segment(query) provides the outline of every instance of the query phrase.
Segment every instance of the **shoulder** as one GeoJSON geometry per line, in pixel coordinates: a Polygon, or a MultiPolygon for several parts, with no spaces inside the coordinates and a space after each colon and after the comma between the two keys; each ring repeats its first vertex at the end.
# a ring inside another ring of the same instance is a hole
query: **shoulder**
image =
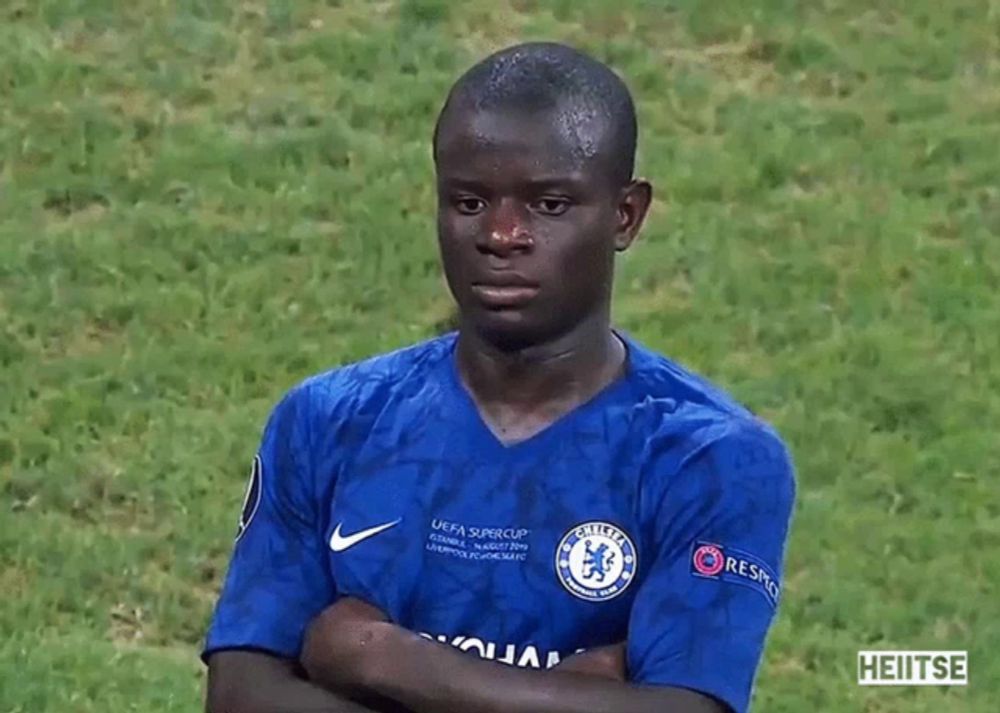
{"type": "Polygon", "coordinates": [[[643,521],[655,529],[663,526],[676,527],[679,533],[708,532],[723,527],[732,537],[728,544],[743,542],[748,546],[757,534],[780,543],[786,535],[797,492],[795,468],[786,444],[771,425],[744,409],[719,408],[712,404],[687,401],[661,413],[657,425],[646,434],[640,471],[639,505],[643,521]]]}
{"type": "Polygon", "coordinates": [[[795,473],[793,461],[786,445],[773,427],[757,417],[714,414],[710,416],[700,416],[678,431],[675,424],[667,424],[649,436],[646,465],[647,485],[662,493],[671,492],[676,496],[686,493],[693,497],[709,494],[719,496],[738,493],[753,494],[754,501],[761,498],[789,501],[795,497],[795,473]]]}
{"type": "Polygon", "coordinates": [[[286,405],[290,406],[303,417],[324,419],[360,415],[374,408],[379,409],[397,394],[415,389],[426,383],[429,372],[435,368],[450,354],[454,341],[454,334],[449,334],[399,349],[333,368],[306,378],[287,391],[279,403],[279,409],[286,405]]]}
{"type": "Polygon", "coordinates": [[[634,379],[639,393],[635,403],[635,417],[643,442],[644,459],[659,479],[670,478],[696,465],[730,480],[760,476],[786,480],[793,478],[791,457],[785,444],[773,426],[757,416],[718,385],[642,345],[630,340],[630,347],[634,356],[634,379]]]}
{"type": "Polygon", "coordinates": [[[348,364],[308,377],[285,392],[271,412],[264,430],[262,447],[282,456],[288,462],[293,462],[301,473],[313,473],[312,489],[317,492],[330,487],[343,456],[366,437],[374,421],[391,405],[416,394],[433,380],[428,375],[450,353],[453,336],[446,335],[401,349],[348,364]]]}
{"type": "Polygon", "coordinates": [[[638,404],[662,413],[679,414],[689,417],[713,418],[752,417],[752,413],[721,387],[677,362],[651,349],[631,337],[624,336],[628,345],[633,383],[638,391],[638,404]]]}

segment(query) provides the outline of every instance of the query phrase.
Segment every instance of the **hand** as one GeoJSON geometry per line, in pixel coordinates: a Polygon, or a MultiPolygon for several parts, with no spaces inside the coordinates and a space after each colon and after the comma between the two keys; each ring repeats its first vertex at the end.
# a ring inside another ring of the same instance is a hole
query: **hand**
{"type": "Polygon", "coordinates": [[[328,607],[311,622],[306,632],[301,661],[310,679],[335,692],[350,694],[361,692],[366,688],[371,672],[371,665],[376,665],[381,656],[376,652],[385,650],[382,646],[394,628],[381,610],[359,599],[345,596],[328,607]]]}
{"type": "Polygon", "coordinates": [[[627,678],[625,643],[621,643],[590,649],[568,657],[554,668],[558,671],[565,671],[610,679],[621,682],[625,682],[627,678]]]}

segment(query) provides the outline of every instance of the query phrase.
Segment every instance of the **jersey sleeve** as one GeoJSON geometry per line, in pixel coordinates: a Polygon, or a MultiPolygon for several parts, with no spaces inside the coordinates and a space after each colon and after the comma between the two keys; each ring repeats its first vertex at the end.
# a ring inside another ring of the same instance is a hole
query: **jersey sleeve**
{"type": "Polygon", "coordinates": [[[653,461],[653,479],[662,486],[642,495],[648,518],[652,558],[634,602],[629,624],[628,659],[631,680],[639,684],[679,686],[710,695],[738,713],[746,711],[767,634],[780,597],[783,555],[795,493],[794,471],[784,444],[762,423],[751,422],[728,427],[682,458],[653,461]]]}
{"type": "Polygon", "coordinates": [[[329,570],[318,521],[318,502],[313,492],[305,394],[300,387],[287,395],[272,412],[264,431],[245,498],[237,536],[223,587],[208,632],[202,658],[222,649],[254,649],[296,659],[300,653],[305,629],[311,619],[334,599],[335,590],[329,570]]]}

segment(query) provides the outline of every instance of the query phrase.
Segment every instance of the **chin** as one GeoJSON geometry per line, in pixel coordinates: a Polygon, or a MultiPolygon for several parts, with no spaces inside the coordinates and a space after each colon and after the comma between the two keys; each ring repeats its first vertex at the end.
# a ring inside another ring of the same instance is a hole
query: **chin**
{"type": "Polygon", "coordinates": [[[557,336],[558,331],[536,323],[531,320],[522,312],[511,310],[501,310],[483,313],[465,321],[481,338],[500,350],[512,352],[518,351],[544,343],[557,336]]]}

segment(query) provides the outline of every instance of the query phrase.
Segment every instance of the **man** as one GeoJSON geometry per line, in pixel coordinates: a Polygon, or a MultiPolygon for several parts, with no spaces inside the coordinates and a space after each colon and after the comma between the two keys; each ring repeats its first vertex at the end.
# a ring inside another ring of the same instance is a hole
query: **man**
{"type": "Polygon", "coordinates": [[[614,255],[634,242],[651,202],[651,186],[632,177],[637,125],[627,87],[606,67],[570,47],[531,43],[503,50],[471,69],[453,87],[437,121],[433,147],[437,177],[439,242],[445,274],[459,309],[459,332],[313,377],[290,391],[271,414],[254,466],[234,554],[206,644],[209,673],[208,708],[215,713],[350,712],[380,710],[545,713],[744,711],[778,597],[783,550],[795,492],[787,451],[771,429],[716,388],[609,326],[614,255]]]}

